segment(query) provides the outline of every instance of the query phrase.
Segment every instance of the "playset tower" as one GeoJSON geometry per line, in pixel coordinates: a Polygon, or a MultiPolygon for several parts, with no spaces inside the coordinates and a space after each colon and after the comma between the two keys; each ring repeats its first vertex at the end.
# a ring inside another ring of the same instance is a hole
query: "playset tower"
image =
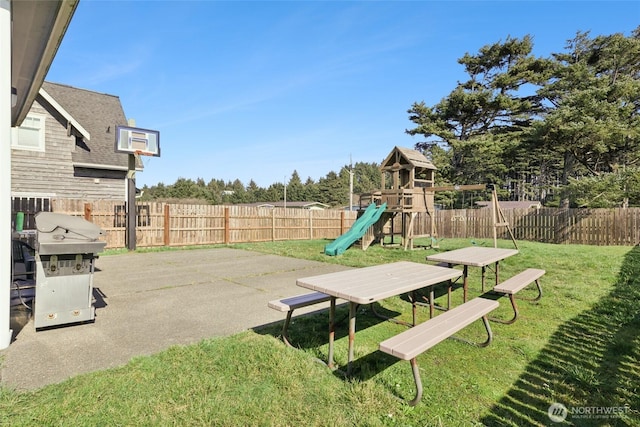
{"type": "Polygon", "coordinates": [[[473,191],[486,190],[491,191],[492,206],[494,213],[494,246],[496,243],[498,227],[506,227],[515,245],[515,239],[499,205],[495,188],[491,185],[480,184],[443,186],[435,187],[435,173],[437,169],[422,153],[416,150],[396,146],[384,160],[381,165],[381,188],[373,193],[361,195],[360,202],[361,209],[372,204],[387,206],[377,222],[366,231],[360,240],[361,248],[366,249],[374,240],[386,245],[385,237],[389,237],[392,245],[396,236],[400,237],[401,242],[405,249],[413,249],[414,239],[418,237],[431,237],[433,242],[437,236],[435,222],[435,208],[434,197],[436,191],[473,191]],[[423,212],[427,215],[417,215],[423,212]]]}
{"type": "Polygon", "coordinates": [[[363,248],[368,247],[373,241],[378,240],[384,244],[384,236],[390,236],[393,243],[395,235],[400,234],[405,248],[412,248],[414,237],[432,236],[434,228],[434,184],[436,167],[419,151],[396,146],[384,160],[380,166],[381,174],[381,185],[380,190],[361,196],[361,206],[365,206],[371,203],[381,204],[386,203],[386,209],[377,224],[361,239],[363,248]],[[427,213],[427,224],[416,224],[417,213],[427,213]]]}

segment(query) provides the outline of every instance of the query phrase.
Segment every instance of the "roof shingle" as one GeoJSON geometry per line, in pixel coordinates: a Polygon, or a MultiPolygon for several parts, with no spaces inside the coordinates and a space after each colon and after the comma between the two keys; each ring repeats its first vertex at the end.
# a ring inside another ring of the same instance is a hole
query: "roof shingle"
{"type": "Polygon", "coordinates": [[[73,163],[92,164],[103,166],[114,166],[120,168],[128,166],[128,154],[115,152],[116,125],[128,125],[119,97],[55,83],[44,82],[42,88],[81,125],[90,133],[90,141],[84,141],[86,145],[76,145],[75,150],[72,154],[73,163]]]}

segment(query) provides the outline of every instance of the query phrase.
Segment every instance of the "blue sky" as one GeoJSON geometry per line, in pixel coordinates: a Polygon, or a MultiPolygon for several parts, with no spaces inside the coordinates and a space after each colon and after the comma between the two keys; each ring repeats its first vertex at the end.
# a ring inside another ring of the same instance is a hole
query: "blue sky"
{"type": "Polygon", "coordinates": [[[395,146],[413,147],[418,140],[404,132],[413,127],[406,112],[414,102],[437,103],[467,77],[456,60],[467,52],[474,54],[484,45],[530,34],[534,41],[534,54],[541,56],[563,51],[567,40],[573,38],[577,31],[591,31],[591,36],[618,33],[629,35],[640,22],[640,2],[628,1],[353,1],[111,1],[81,0],[45,80],[119,96],[127,117],[136,119],[136,126],[160,131],[161,157],[144,157],[145,171],[136,175],[137,186],[174,183],[178,178],[240,180],[246,185],[252,179],[261,187],[288,180],[295,169],[303,181],[310,177],[315,180],[352,162],[381,162],[395,146]]]}

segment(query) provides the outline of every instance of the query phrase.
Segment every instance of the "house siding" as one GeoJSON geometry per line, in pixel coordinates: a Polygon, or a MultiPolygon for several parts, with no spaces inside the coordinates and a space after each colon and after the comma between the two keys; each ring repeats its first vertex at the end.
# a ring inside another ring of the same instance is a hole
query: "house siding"
{"type": "Polygon", "coordinates": [[[79,168],[74,168],[72,154],[76,150],[75,136],[67,136],[66,124],[57,118],[61,116],[38,95],[30,111],[45,115],[45,152],[40,152],[11,148],[11,186],[12,194],[33,197],[46,197],[69,198],[91,200],[111,199],[118,200],[125,200],[126,176],[126,171],[117,171],[101,169],[79,168]]]}

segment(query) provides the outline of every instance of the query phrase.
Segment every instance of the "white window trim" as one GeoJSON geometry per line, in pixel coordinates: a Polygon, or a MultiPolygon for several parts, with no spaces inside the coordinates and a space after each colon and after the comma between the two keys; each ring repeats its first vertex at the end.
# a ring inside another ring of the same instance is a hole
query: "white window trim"
{"type": "Polygon", "coordinates": [[[30,113],[25,117],[30,118],[36,118],[40,120],[41,126],[39,129],[39,144],[37,147],[25,146],[19,144],[19,131],[20,127],[12,127],[11,144],[11,149],[40,152],[45,152],[45,145],[46,115],[42,114],[34,113],[30,113]]]}

